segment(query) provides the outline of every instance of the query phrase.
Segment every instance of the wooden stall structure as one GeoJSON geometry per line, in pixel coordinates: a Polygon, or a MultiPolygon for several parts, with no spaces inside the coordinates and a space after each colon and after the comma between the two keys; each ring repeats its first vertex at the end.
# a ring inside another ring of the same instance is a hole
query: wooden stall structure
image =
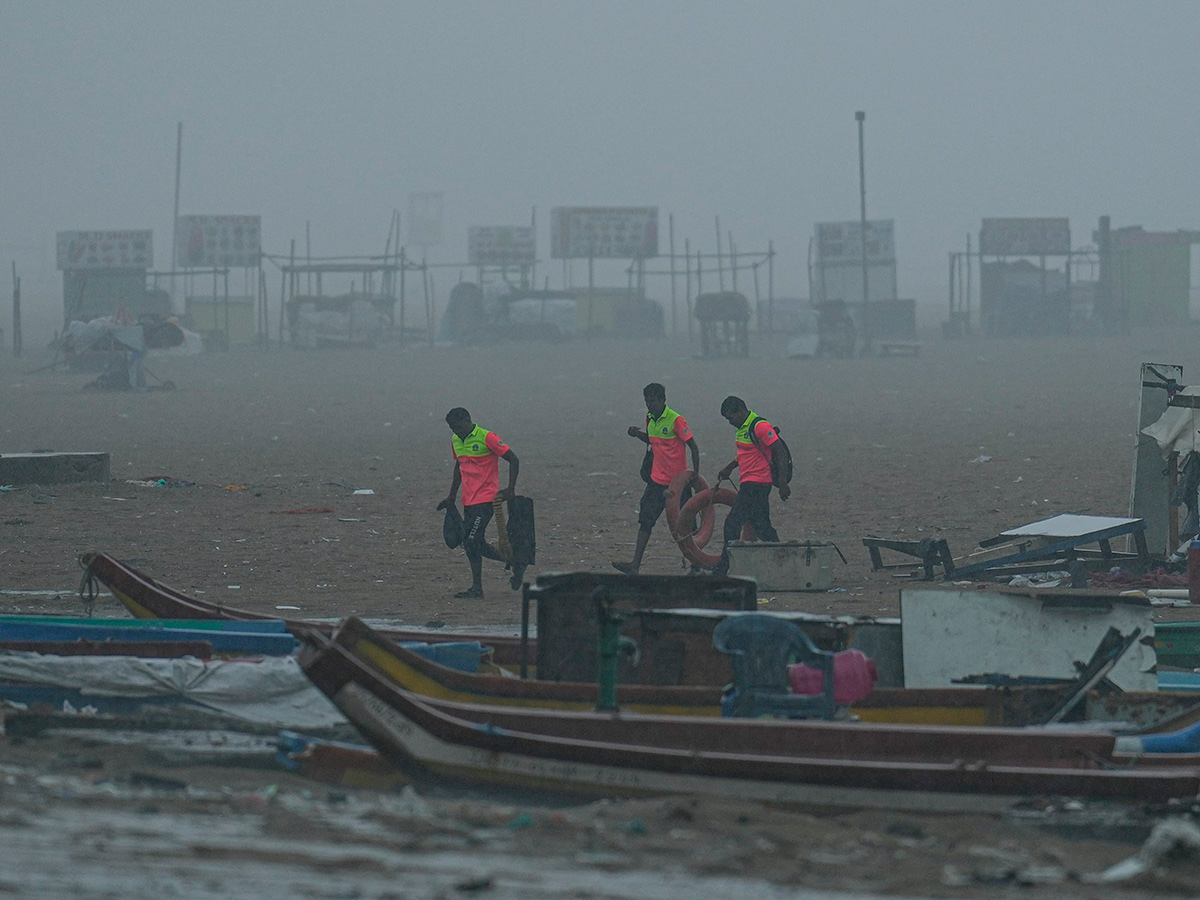
{"type": "Polygon", "coordinates": [[[717,292],[696,296],[694,317],[700,322],[701,355],[706,358],[749,357],[748,327],[750,316],[750,307],[744,295],[734,292],[717,292]]]}

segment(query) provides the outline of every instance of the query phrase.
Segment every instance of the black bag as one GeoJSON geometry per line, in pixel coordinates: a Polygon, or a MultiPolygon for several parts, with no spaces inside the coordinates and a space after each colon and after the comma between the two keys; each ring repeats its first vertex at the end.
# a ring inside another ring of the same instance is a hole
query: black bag
{"type": "MultiPolygon", "coordinates": [[[[789,447],[782,437],[778,428],[773,425],[778,441],[771,446],[772,456],[772,478],[775,486],[779,487],[785,484],[790,484],[794,471],[792,456],[789,447]]],[[[766,455],[765,449],[760,446],[755,431],[756,424],[765,420],[760,416],[756,416],[750,424],[749,433],[754,444],[766,455]]]]}
{"type": "Polygon", "coordinates": [[[641,463],[640,476],[643,481],[648,484],[652,482],[653,458],[653,450],[648,446],[641,463]]]}
{"type": "Polygon", "coordinates": [[[443,503],[437,508],[445,508],[445,515],[443,525],[443,538],[447,547],[453,549],[461,545],[465,536],[465,523],[455,503],[447,504],[443,503]]]}
{"type": "Polygon", "coordinates": [[[514,496],[508,503],[507,533],[511,552],[510,564],[514,567],[524,567],[535,563],[536,545],[534,510],[533,499],[522,496],[514,496]]]}

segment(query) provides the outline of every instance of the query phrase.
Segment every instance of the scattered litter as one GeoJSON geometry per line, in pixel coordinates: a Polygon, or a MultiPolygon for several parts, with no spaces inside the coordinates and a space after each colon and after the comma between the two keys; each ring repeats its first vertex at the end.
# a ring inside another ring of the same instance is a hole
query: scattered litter
{"type": "Polygon", "coordinates": [[[14,490],[13,485],[10,484],[6,485],[0,485],[0,492],[9,492],[14,490]]]}
{"type": "Polygon", "coordinates": [[[171,476],[147,476],[140,479],[131,479],[126,482],[132,484],[143,486],[158,487],[181,487],[194,486],[194,482],[189,481],[171,476]]]}
{"type": "Polygon", "coordinates": [[[1071,576],[1069,572],[1059,570],[1027,575],[1016,575],[1008,582],[1009,586],[1023,587],[1052,588],[1064,583],[1069,584],[1071,576]]]}
{"type": "Polygon", "coordinates": [[[611,471],[596,471],[594,472],[587,473],[586,477],[612,476],[616,476],[618,473],[611,471]]]}
{"type": "Polygon", "coordinates": [[[1135,855],[1117,863],[1098,875],[1084,877],[1084,882],[1097,883],[1109,883],[1125,881],[1148,873],[1171,860],[1182,860],[1188,857],[1195,857],[1200,850],[1200,828],[1184,817],[1172,817],[1156,824],[1147,840],[1135,855]]]}
{"type": "Polygon", "coordinates": [[[274,609],[281,610],[286,610],[299,611],[301,607],[293,605],[276,605],[274,609]]]}
{"type": "Polygon", "coordinates": [[[357,489],[353,491],[353,495],[375,495],[373,489],[357,489]]]}
{"type": "Polygon", "coordinates": [[[326,507],[312,507],[310,508],[295,508],[271,512],[278,514],[299,515],[327,514],[335,512],[332,508],[326,507]]]}
{"type": "Polygon", "coordinates": [[[364,520],[357,518],[340,518],[339,516],[338,521],[343,522],[360,522],[364,520]]]}
{"type": "Polygon", "coordinates": [[[241,584],[231,584],[227,585],[227,589],[234,590],[241,590],[241,584]]]}
{"type": "Polygon", "coordinates": [[[128,501],[130,498],[117,497],[113,496],[103,496],[102,499],[114,501],[128,501]]]}
{"type": "Polygon", "coordinates": [[[992,457],[987,455],[981,455],[968,461],[973,464],[977,464],[986,463],[992,460],[992,457]]]}
{"type": "Polygon", "coordinates": [[[223,490],[234,492],[235,491],[243,491],[247,489],[245,485],[231,483],[227,484],[223,487],[223,490]]]}

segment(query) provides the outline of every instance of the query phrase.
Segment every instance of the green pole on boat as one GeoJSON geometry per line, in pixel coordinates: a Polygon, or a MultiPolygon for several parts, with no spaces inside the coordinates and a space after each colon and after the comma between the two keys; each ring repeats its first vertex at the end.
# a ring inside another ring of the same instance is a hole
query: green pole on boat
{"type": "Polygon", "coordinates": [[[596,711],[614,711],[618,709],[616,691],[619,655],[623,652],[632,655],[636,661],[638,650],[633,640],[620,634],[620,629],[625,617],[612,610],[610,596],[607,588],[599,587],[592,593],[596,605],[599,628],[598,649],[598,696],[596,711]]]}

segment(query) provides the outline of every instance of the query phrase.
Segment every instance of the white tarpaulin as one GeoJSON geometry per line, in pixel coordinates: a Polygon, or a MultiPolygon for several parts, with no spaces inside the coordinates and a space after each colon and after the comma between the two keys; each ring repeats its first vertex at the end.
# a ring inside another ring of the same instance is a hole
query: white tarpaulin
{"type": "MultiPolygon", "coordinates": [[[[1199,409],[1169,406],[1156,422],[1142,429],[1142,433],[1156,441],[1164,455],[1172,451],[1178,452],[1182,455],[1194,450],[1200,450],[1200,441],[1197,433],[1200,428],[1199,409]]],[[[1200,385],[1193,385],[1180,389],[1179,394],[1193,396],[1200,395],[1200,385]]]]}
{"type": "Polygon", "coordinates": [[[36,686],[74,689],[86,694],[111,697],[177,697],[241,719],[295,729],[325,727],[346,722],[339,710],[307,679],[294,657],[272,657],[259,660],[200,660],[195,658],[165,659],[107,656],[57,656],[15,651],[0,654],[0,680],[36,686]]]}

